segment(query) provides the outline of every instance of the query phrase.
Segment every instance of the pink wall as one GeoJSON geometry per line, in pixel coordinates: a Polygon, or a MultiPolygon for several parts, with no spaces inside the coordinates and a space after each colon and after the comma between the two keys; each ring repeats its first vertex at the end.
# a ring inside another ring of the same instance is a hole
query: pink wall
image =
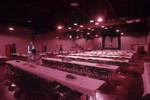
{"type": "Polygon", "coordinates": [[[10,31],[8,30],[9,26],[4,25],[0,25],[1,29],[0,27],[0,55],[5,55],[5,45],[8,44],[16,43],[16,52],[23,53],[27,53],[27,48],[28,44],[32,41],[32,36],[33,30],[24,28],[22,27],[13,26],[14,30],[15,31],[10,31]]]}
{"type": "Polygon", "coordinates": [[[131,44],[135,44],[146,45],[147,43],[146,39],[148,37],[146,36],[136,37],[126,36],[122,36],[121,39],[121,49],[124,50],[129,50],[131,46],[131,44]]]}
{"type": "MultiPolygon", "coordinates": [[[[148,37],[146,36],[135,37],[131,36],[121,36],[121,50],[129,50],[131,45],[131,44],[136,43],[141,44],[139,45],[143,45],[147,44],[146,38],[148,37]]],[[[78,44],[82,46],[85,46],[86,48],[86,39],[76,39],[74,42],[74,44],[78,44]]],[[[100,41],[102,40],[101,36],[100,39],[99,37],[100,41]]]]}
{"type": "Polygon", "coordinates": [[[63,37],[63,32],[62,34],[60,33],[47,33],[43,35],[37,35],[33,36],[35,37],[34,45],[35,43],[35,48],[40,51],[41,51],[41,46],[44,44],[48,45],[47,46],[47,51],[51,51],[58,50],[61,44],[63,49],[64,50],[68,50],[72,48],[73,44],[73,40],[71,39],[70,39],[63,37]],[[58,39],[55,37],[60,37],[58,39]]]}

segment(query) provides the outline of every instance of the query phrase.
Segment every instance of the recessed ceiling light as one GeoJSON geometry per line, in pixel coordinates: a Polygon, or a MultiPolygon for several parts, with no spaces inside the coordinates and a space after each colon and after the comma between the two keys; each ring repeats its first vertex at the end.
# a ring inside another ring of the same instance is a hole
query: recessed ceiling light
{"type": "Polygon", "coordinates": [[[88,28],[89,31],[91,28],[88,28]]]}
{"type": "Polygon", "coordinates": [[[108,27],[105,27],[105,29],[108,29],[108,27]]]}
{"type": "Polygon", "coordinates": [[[9,30],[12,31],[15,29],[13,27],[9,27],[9,30]]]}
{"type": "Polygon", "coordinates": [[[95,23],[95,25],[99,25],[99,23],[95,23]]]}
{"type": "Polygon", "coordinates": [[[124,35],[123,31],[121,34],[122,35],[124,35]]]}
{"type": "Polygon", "coordinates": [[[90,35],[89,31],[87,34],[88,35],[90,35]]]}
{"type": "Polygon", "coordinates": [[[121,30],[117,29],[116,32],[119,32],[121,30]]]}
{"type": "Polygon", "coordinates": [[[98,18],[97,20],[98,22],[102,22],[104,20],[102,18],[98,18]]]}
{"type": "Polygon", "coordinates": [[[96,37],[98,37],[97,33],[95,36],[96,37]]]}
{"type": "Polygon", "coordinates": [[[32,20],[27,20],[28,23],[32,23],[32,20]]]}
{"type": "Polygon", "coordinates": [[[57,29],[61,30],[62,28],[62,26],[58,26],[57,29]]]}
{"type": "Polygon", "coordinates": [[[94,31],[94,29],[91,29],[91,31],[94,31]]]}
{"type": "Polygon", "coordinates": [[[75,31],[78,32],[80,30],[78,29],[75,31]]]}
{"type": "Polygon", "coordinates": [[[90,20],[91,23],[95,22],[93,21],[95,20],[90,20]]]}
{"type": "Polygon", "coordinates": [[[69,38],[71,39],[72,37],[70,34],[69,38]]]}
{"type": "Polygon", "coordinates": [[[70,4],[70,5],[74,7],[78,6],[79,4],[75,2],[70,4]]]}
{"type": "Polygon", "coordinates": [[[70,27],[68,27],[68,29],[73,29],[70,27]]]}
{"type": "Polygon", "coordinates": [[[75,23],[74,23],[75,26],[79,24],[75,23]]]}
{"type": "Polygon", "coordinates": [[[80,27],[83,27],[83,25],[80,25],[80,27]]]}
{"type": "Polygon", "coordinates": [[[104,28],[106,26],[101,26],[101,28],[104,28]]]}

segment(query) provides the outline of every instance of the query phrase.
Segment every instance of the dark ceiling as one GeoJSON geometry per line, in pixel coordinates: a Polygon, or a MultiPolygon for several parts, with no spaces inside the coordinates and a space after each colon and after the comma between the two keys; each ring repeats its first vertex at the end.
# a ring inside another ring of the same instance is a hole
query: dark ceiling
{"type": "Polygon", "coordinates": [[[101,16],[106,20],[115,19],[125,17],[128,19],[133,18],[137,18],[146,17],[150,15],[150,6],[149,8],[150,3],[149,0],[0,0],[0,22],[1,24],[20,25],[18,26],[32,27],[36,29],[41,29],[50,31],[54,31],[56,28],[57,24],[62,24],[66,26],[69,26],[73,24],[73,22],[77,22],[83,24],[89,23],[89,19],[94,19],[99,16],[101,16]],[[76,7],[71,6],[70,4],[74,2],[76,2],[80,5],[76,7]],[[28,22],[26,21],[30,20],[33,22],[28,22]]]}

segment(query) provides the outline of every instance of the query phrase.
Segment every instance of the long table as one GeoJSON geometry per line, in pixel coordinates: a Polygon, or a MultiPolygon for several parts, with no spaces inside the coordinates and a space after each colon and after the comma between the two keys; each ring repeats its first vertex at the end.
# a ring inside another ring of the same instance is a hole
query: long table
{"type": "Polygon", "coordinates": [[[147,95],[145,94],[150,94],[150,63],[144,63],[144,72],[142,76],[143,80],[144,91],[143,96],[147,95]]]}
{"type": "Polygon", "coordinates": [[[55,69],[50,68],[38,65],[32,64],[31,66],[28,62],[22,61],[17,62],[16,60],[11,60],[13,61],[7,61],[7,64],[13,65],[13,66],[25,71],[26,71],[39,77],[47,80],[48,81],[56,81],[62,84],[63,85],[68,87],[72,89],[73,90],[74,90],[78,91],[87,95],[93,95],[98,88],[106,82],[104,81],[95,79],[87,77],[74,74],[62,71],[55,69]],[[66,78],[66,74],[67,75],[70,74],[76,77],[75,79],[70,79],[66,78]]]}
{"type": "Polygon", "coordinates": [[[128,63],[130,61],[125,59],[120,59],[106,58],[92,57],[86,57],[80,56],[76,56],[66,55],[68,56],[64,55],[57,55],[57,57],[71,58],[78,59],[89,60],[89,59],[93,60],[104,61],[119,62],[122,63],[123,62],[128,63]]]}
{"type": "Polygon", "coordinates": [[[64,63],[75,64],[79,65],[92,67],[101,68],[108,69],[112,71],[116,71],[119,67],[120,66],[110,65],[102,64],[94,63],[79,61],[72,61],[66,62],[68,61],[63,61],[62,59],[56,58],[44,57],[41,59],[49,61],[61,62],[64,63]]]}

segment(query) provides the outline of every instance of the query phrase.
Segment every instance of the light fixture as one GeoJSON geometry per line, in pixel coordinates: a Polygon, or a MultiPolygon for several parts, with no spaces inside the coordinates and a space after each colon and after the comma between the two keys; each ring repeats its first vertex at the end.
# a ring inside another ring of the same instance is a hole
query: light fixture
{"type": "Polygon", "coordinates": [[[99,25],[99,23],[95,23],[95,25],[99,25]]]}
{"type": "Polygon", "coordinates": [[[106,26],[101,26],[101,28],[104,28],[106,26]]]}
{"type": "Polygon", "coordinates": [[[79,37],[80,36],[76,36],[77,40],[79,37]]]}
{"type": "Polygon", "coordinates": [[[124,35],[123,31],[121,34],[122,35],[124,35]]]}
{"type": "Polygon", "coordinates": [[[95,36],[96,37],[98,37],[97,33],[95,36]]]}
{"type": "Polygon", "coordinates": [[[57,40],[59,37],[56,37],[57,40]]]}
{"type": "Polygon", "coordinates": [[[57,29],[61,30],[62,28],[62,26],[58,26],[57,29]]]}
{"type": "Polygon", "coordinates": [[[108,29],[108,27],[105,27],[105,29],[108,29]]]}
{"type": "Polygon", "coordinates": [[[116,32],[119,32],[121,30],[117,29],[116,32]]]}
{"type": "Polygon", "coordinates": [[[32,21],[31,20],[27,20],[28,23],[32,23],[32,21]]]}
{"type": "Polygon", "coordinates": [[[91,28],[88,28],[89,31],[91,28]]]}
{"type": "Polygon", "coordinates": [[[104,20],[102,18],[98,18],[97,20],[98,22],[102,22],[104,20]]]}
{"type": "Polygon", "coordinates": [[[78,32],[80,30],[78,29],[75,31],[78,32]]]}
{"type": "Polygon", "coordinates": [[[83,25],[80,25],[80,27],[83,27],[83,25]]]}
{"type": "Polygon", "coordinates": [[[93,21],[95,20],[90,20],[91,23],[95,22],[93,21]]]}
{"type": "Polygon", "coordinates": [[[68,27],[68,29],[73,29],[70,27],[68,27]]]}
{"type": "Polygon", "coordinates": [[[72,37],[70,34],[69,38],[71,39],[72,37]]]}
{"type": "Polygon", "coordinates": [[[76,26],[79,24],[75,23],[73,24],[76,26]]]}
{"type": "Polygon", "coordinates": [[[70,5],[74,7],[77,7],[79,4],[75,2],[70,4],[70,5]]]}
{"type": "Polygon", "coordinates": [[[88,35],[90,35],[89,31],[87,34],[88,35]]]}
{"type": "Polygon", "coordinates": [[[9,27],[9,30],[12,31],[15,29],[13,27],[9,27]]]}
{"type": "Polygon", "coordinates": [[[94,29],[91,29],[91,31],[94,31],[94,29]]]}

